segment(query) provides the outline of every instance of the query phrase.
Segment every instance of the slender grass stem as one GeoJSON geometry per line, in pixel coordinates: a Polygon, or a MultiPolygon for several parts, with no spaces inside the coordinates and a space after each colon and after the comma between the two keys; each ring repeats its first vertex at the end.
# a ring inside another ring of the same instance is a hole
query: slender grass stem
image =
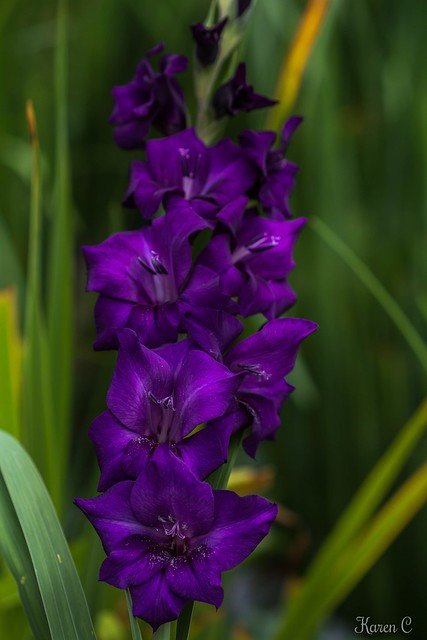
{"type": "Polygon", "coordinates": [[[394,323],[416,356],[427,374],[427,345],[422,338],[410,320],[384,286],[368,267],[344,241],[323,221],[318,218],[311,218],[310,227],[344,261],[371,293],[394,323]]]}
{"type": "Polygon", "coordinates": [[[52,219],[52,235],[50,243],[51,249],[49,268],[48,307],[48,335],[51,363],[54,407],[56,426],[57,468],[58,484],[63,487],[67,473],[67,467],[71,410],[72,382],[73,326],[72,317],[72,293],[73,281],[72,264],[73,228],[71,214],[69,142],[68,137],[67,66],[68,0],[58,0],[57,9],[57,24],[55,58],[55,93],[56,125],[55,129],[56,141],[55,184],[55,210],[52,219]]]}
{"type": "Polygon", "coordinates": [[[125,591],[126,602],[128,610],[129,617],[131,629],[132,640],[142,640],[140,628],[137,619],[133,616],[132,607],[132,601],[131,596],[128,590],[125,591]]]}

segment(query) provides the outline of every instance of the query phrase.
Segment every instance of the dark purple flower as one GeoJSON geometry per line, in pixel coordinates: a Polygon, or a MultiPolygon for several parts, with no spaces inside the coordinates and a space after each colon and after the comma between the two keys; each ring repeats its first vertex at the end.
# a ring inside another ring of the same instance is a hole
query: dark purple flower
{"type": "Polygon", "coordinates": [[[116,143],[121,147],[128,149],[144,147],[146,138],[152,125],[165,135],[171,135],[186,128],[186,120],[184,98],[182,90],[174,76],[187,68],[188,62],[184,56],[173,54],[166,55],[161,58],[158,73],[153,69],[150,58],[161,51],[165,46],[161,43],[148,52],[138,65],[134,77],[128,85],[114,87],[112,92],[115,102],[115,106],[109,120],[115,126],[114,135],[116,143]]]}
{"type": "Polygon", "coordinates": [[[196,44],[196,54],[199,61],[204,67],[214,63],[218,55],[220,39],[223,30],[227,22],[228,18],[226,16],[225,18],[212,27],[207,27],[201,23],[196,24],[191,26],[192,33],[196,44]]]}
{"type": "Polygon", "coordinates": [[[146,152],[147,162],[134,161],[131,166],[130,185],[124,201],[125,206],[136,206],[144,218],[150,218],[157,212],[161,203],[167,206],[171,198],[177,195],[185,199],[199,216],[213,218],[218,210],[245,193],[255,181],[256,169],[240,148],[227,139],[223,139],[213,147],[206,147],[191,128],[173,136],[148,141],[146,152]]]}
{"type": "Polygon", "coordinates": [[[194,312],[201,322],[212,310],[232,308],[233,304],[229,297],[219,291],[219,276],[210,269],[200,265],[192,270],[192,258],[189,237],[206,226],[205,222],[190,209],[185,201],[181,200],[163,216],[154,220],[151,224],[137,231],[121,232],[113,235],[99,245],[83,248],[88,270],[88,290],[100,293],[95,309],[95,317],[97,328],[97,338],[94,345],[95,349],[116,349],[117,343],[115,329],[129,327],[135,331],[146,346],[155,347],[167,342],[175,342],[179,332],[186,332],[186,318],[194,312]]]}
{"type": "Polygon", "coordinates": [[[246,212],[240,225],[233,221],[234,234],[226,232],[216,234],[199,257],[199,263],[208,267],[219,274],[221,288],[228,296],[237,297],[240,314],[245,317],[258,313],[263,313],[267,319],[273,319],[295,303],[296,297],[286,278],[295,265],[292,254],[294,244],[306,220],[302,218],[290,221],[266,219],[258,216],[255,210],[246,212]]]}
{"type": "Polygon", "coordinates": [[[241,112],[249,112],[256,109],[274,106],[277,102],[254,92],[253,86],[246,82],[246,65],[242,63],[238,65],[234,75],[230,81],[219,87],[214,96],[213,101],[214,110],[217,118],[221,118],[227,115],[233,116],[241,112]]]}
{"type": "MultiPolygon", "coordinates": [[[[235,318],[225,314],[211,319],[211,331],[216,337],[216,343],[222,346],[222,352],[218,359],[225,364],[231,372],[239,375],[239,386],[234,396],[238,404],[231,412],[217,420],[211,425],[220,430],[225,429],[229,434],[245,427],[251,426],[251,433],[244,441],[243,446],[248,454],[253,457],[261,440],[273,438],[280,424],[279,412],[284,401],[294,389],[284,378],[293,370],[299,346],[304,339],[316,330],[317,326],[313,321],[291,318],[278,319],[269,321],[256,333],[237,343],[229,349],[231,344],[244,329],[235,324],[235,318]]],[[[206,339],[206,334],[195,327],[193,338],[208,352],[217,357],[216,351],[206,339]]]]}
{"type": "Polygon", "coordinates": [[[277,506],[265,499],[257,496],[240,497],[233,492],[214,490],[207,483],[201,482],[179,460],[158,456],[143,469],[136,482],[124,481],[117,484],[102,495],[91,499],[75,499],[76,503],[97,530],[107,554],[100,571],[100,579],[120,589],[130,589],[134,615],[146,620],[155,630],[163,623],[176,619],[187,601],[196,600],[213,604],[218,608],[222,602],[221,573],[238,565],[252,552],[267,534],[277,514],[277,506]]]}
{"type": "Polygon", "coordinates": [[[238,7],[237,10],[237,14],[239,18],[247,11],[251,4],[252,0],[237,0],[238,7]]]}
{"type": "Polygon", "coordinates": [[[90,430],[90,436],[95,445],[102,474],[99,485],[99,490],[104,490],[121,479],[135,478],[150,458],[156,457],[164,448],[167,454],[180,457],[202,479],[226,461],[230,434],[227,429],[218,429],[208,426],[192,434],[197,427],[224,414],[230,408],[239,380],[229,369],[204,352],[196,349],[186,340],[153,351],[143,346],[131,330],[125,329],[118,333],[120,344],[117,362],[107,399],[108,410],[99,416],[93,423],[90,430]]]}
{"type": "Polygon", "coordinates": [[[251,190],[251,195],[257,198],[267,214],[277,219],[291,217],[289,202],[290,195],[294,187],[296,175],[298,171],[297,165],[285,159],[284,154],[293,133],[303,120],[299,117],[292,117],[284,125],[281,136],[281,145],[277,148],[272,148],[276,137],[274,132],[265,131],[259,132],[248,130],[243,132],[239,139],[242,147],[255,164],[259,172],[259,178],[256,187],[251,190]]]}
{"type": "MultiPolygon", "coordinates": [[[[236,396],[240,404],[246,409],[252,433],[244,440],[243,446],[247,453],[253,458],[260,442],[266,439],[273,439],[280,424],[279,412],[283,402],[295,388],[283,378],[293,370],[299,346],[303,340],[317,329],[317,325],[312,321],[290,318],[285,318],[270,321],[258,332],[233,346],[224,357],[224,362],[232,372],[241,373],[240,384],[236,396]]],[[[242,426],[247,426],[248,418],[242,422],[242,426]]]]}

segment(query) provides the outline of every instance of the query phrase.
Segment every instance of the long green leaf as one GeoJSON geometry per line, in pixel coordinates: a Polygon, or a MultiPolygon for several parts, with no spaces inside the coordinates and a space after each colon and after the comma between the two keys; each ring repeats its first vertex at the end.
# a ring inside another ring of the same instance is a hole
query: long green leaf
{"type": "Polygon", "coordinates": [[[335,561],[330,567],[330,579],[326,587],[319,594],[311,609],[292,626],[290,622],[281,638],[288,640],[296,638],[296,632],[301,639],[314,637],[316,631],[327,615],[333,611],[366,574],[369,570],[383,554],[404,528],[427,501],[427,463],[412,475],[387,503],[373,520],[335,561]]]}
{"type": "Polygon", "coordinates": [[[62,479],[66,478],[71,407],[72,377],[73,327],[72,317],[73,259],[72,253],[73,241],[73,227],[71,213],[70,165],[69,154],[67,111],[67,27],[68,7],[67,0],[58,0],[56,45],[55,54],[56,146],[55,205],[52,218],[52,228],[51,251],[49,267],[48,310],[48,338],[51,362],[54,410],[56,427],[57,457],[61,461],[62,479]]]}
{"type": "Polygon", "coordinates": [[[20,431],[20,399],[21,377],[21,363],[22,347],[18,331],[16,294],[15,290],[0,291],[0,405],[1,409],[0,422],[0,428],[9,432],[19,439],[20,431]]]}
{"type": "Polygon", "coordinates": [[[292,637],[288,629],[296,629],[302,619],[307,618],[307,611],[313,611],[322,594],[327,588],[331,580],[331,567],[350,542],[354,540],[380,503],[383,499],[421,437],[427,429],[427,399],[422,404],[413,417],[408,421],[387,451],[366,479],[323,546],[308,572],[300,591],[291,602],[277,636],[277,640],[284,640],[292,637]]]}
{"type": "Polygon", "coordinates": [[[58,459],[54,450],[55,434],[53,423],[50,366],[42,304],[41,272],[42,236],[41,179],[39,144],[35,116],[32,104],[29,100],[27,106],[27,114],[32,150],[32,178],[27,288],[26,295],[24,338],[23,369],[23,442],[44,478],[56,506],[59,505],[59,488],[55,473],[55,465],[58,459]]]}
{"type": "Polygon", "coordinates": [[[0,510],[1,514],[0,547],[7,563],[17,582],[26,614],[36,640],[88,640],[95,636],[83,590],[65,538],[49,495],[37,470],[29,456],[17,441],[5,432],[0,432],[0,510]]]}

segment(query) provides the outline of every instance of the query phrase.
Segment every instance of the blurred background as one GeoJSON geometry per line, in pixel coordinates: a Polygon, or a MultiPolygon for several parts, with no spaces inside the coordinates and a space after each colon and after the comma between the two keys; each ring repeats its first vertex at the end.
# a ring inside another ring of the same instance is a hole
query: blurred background
{"type": "MultiPolygon", "coordinates": [[[[291,278],[300,300],[290,314],[315,320],[321,329],[303,345],[301,361],[291,379],[298,389],[286,406],[276,444],[263,443],[256,464],[263,472],[254,480],[265,494],[283,505],[280,521],[252,560],[228,576],[226,605],[219,615],[204,606],[196,610],[195,638],[203,623],[225,637],[225,628],[233,627],[234,638],[267,640],[287,591],[296,583],[363,479],[425,396],[425,372],[393,323],[361,281],[310,226],[301,236],[296,253],[297,267],[291,278]]],[[[295,215],[314,216],[326,222],[372,270],[422,334],[426,335],[427,309],[426,187],[427,159],[427,81],[423,61],[427,59],[427,9],[425,3],[394,0],[334,0],[331,5],[311,57],[294,111],[304,116],[305,122],[294,138],[287,156],[301,166],[292,204],[295,215]]],[[[133,155],[115,147],[107,120],[112,108],[111,86],[128,83],[141,56],[161,39],[166,41],[168,50],[191,56],[190,24],[204,19],[209,4],[204,0],[120,0],[72,0],[69,21],[68,98],[73,234],[72,279],[62,284],[71,288],[74,337],[71,462],[66,483],[69,497],[95,494],[97,468],[87,432],[91,420],[103,410],[114,355],[92,352],[94,295],[85,293],[85,271],[79,246],[99,242],[113,231],[138,226],[138,213],[120,208],[133,155]]],[[[52,198],[55,100],[53,60],[56,3],[51,0],[1,0],[0,11],[0,288],[15,286],[19,293],[21,327],[27,265],[30,188],[30,153],[24,102],[31,97],[37,117],[42,159],[46,239],[55,211],[52,198]]],[[[356,616],[370,616],[374,622],[392,623],[410,615],[414,623],[413,638],[427,637],[424,596],[427,565],[427,511],[418,514],[387,553],[340,607],[323,633],[330,638],[352,638],[356,616]]],[[[247,60],[249,78],[259,92],[272,95],[281,65],[306,2],[302,0],[258,0],[241,56],[247,60]]],[[[102,552],[94,534],[71,506],[64,520],[101,640],[126,639],[126,608],[119,592],[95,581],[102,552]]],[[[18,604],[0,591],[0,612],[13,638],[22,638],[18,604]]],[[[258,112],[230,123],[229,134],[235,136],[244,126],[263,128],[267,114],[258,112]]],[[[426,457],[426,443],[417,448],[402,476],[408,476],[426,457]]],[[[181,77],[188,96],[192,88],[191,70],[181,77]]],[[[45,244],[43,286],[47,295],[47,251],[45,244]]]]}

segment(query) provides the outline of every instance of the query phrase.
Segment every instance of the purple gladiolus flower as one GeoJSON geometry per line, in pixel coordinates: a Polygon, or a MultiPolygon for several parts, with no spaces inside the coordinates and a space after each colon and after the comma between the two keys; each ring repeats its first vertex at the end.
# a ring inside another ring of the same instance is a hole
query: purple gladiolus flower
{"type": "Polygon", "coordinates": [[[134,77],[128,85],[114,87],[112,92],[115,102],[115,106],[109,120],[115,126],[114,137],[116,142],[120,147],[131,149],[145,146],[145,139],[152,125],[165,135],[171,135],[186,128],[186,120],[184,98],[182,90],[174,76],[187,68],[188,62],[184,56],[173,54],[166,55],[161,58],[158,73],[153,69],[150,58],[161,51],[164,47],[162,42],[147,53],[146,57],[138,64],[134,77]]]}
{"type": "Polygon", "coordinates": [[[227,115],[233,116],[241,112],[249,112],[256,109],[274,106],[277,102],[254,92],[253,86],[246,82],[246,65],[242,62],[237,68],[235,73],[231,80],[219,87],[214,96],[213,101],[214,110],[217,118],[221,118],[227,115]]]}
{"type": "Polygon", "coordinates": [[[199,61],[204,67],[214,63],[218,55],[220,39],[223,30],[227,22],[228,18],[226,17],[213,27],[207,27],[201,23],[197,23],[191,27],[192,32],[196,45],[196,54],[199,61]]]}
{"type": "Polygon", "coordinates": [[[248,418],[252,433],[243,441],[243,447],[250,456],[254,457],[259,444],[264,439],[273,439],[281,422],[279,412],[284,401],[294,389],[284,378],[293,370],[299,346],[303,340],[317,329],[316,323],[306,320],[290,318],[285,318],[270,321],[257,333],[238,343],[228,351],[224,358],[224,362],[232,372],[243,372],[236,396],[240,404],[247,412],[246,420],[242,421],[242,426],[247,426],[248,418]]]}
{"type": "Polygon", "coordinates": [[[201,265],[192,270],[190,236],[206,226],[205,222],[191,210],[182,199],[165,216],[155,219],[152,224],[137,231],[121,232],[113,235],[99,245],[83,248],[88,268],[88,290],[100,293],[95,310],[97,338],[94,344],[95,349],[109,349],[117,347],[116,329],[126,327],[133,329],[146,346],[153,347],[176,340],[179,332],[186,332],[186,318],[195,315],[202,324],[205,316],[210,314],[212,309],[226,310],[233,307],[233,302],[219,290],[219,277],[213,270],[201,265]]]}
{"type": "MultiPolygon", "coordinates": [[[[307,320],[291,318],[272,320],[264,325],[260,331],[229,348],[238,335],[239,328],[235,323],[235,318],[227,315],[217,316],[211,319],[211,332],[215,334],[217,341],[222,347],[222,353],[219,358],[232,372],[239,375],[239,386],[234,396],[239,405],[233,411],[215,421],[215,427],[231,433],[245,427],[251,426],[251,433],[242,443],[249,456],[254,457],[259,444],[262,440],[273,439],[280,424],[279,412],[284,401],[294,389],[284,378],[293,370],[299,346],[303,340],[317,329],[317,324],[307,320]]],[[[206,339],[206,333],[203,334],[195,327],[194,338],[202,347],[216,357],[217,353],[206,339]]],[[[240,324],[240,333],[244,329],[240,324]]]]}
{"type": "Polygon", "coordinates": [[[292,135],[303,119],[295,116],[289,119],[284,125],[281,136],[281,143],[279,147],[274,149],[273,145],[276,137],[275,133],[270,131],[257,132],[249,130],[243,132],[240,138],[240,144],[257,167],[259,174],[258,184],[251,192],[252,196],[258,198],[265,212],[272,217],[278,219],[291,217],[289,198],[294,187],[298,166],[283,157],[292,135]]]}
{"type": "Polygon", "coordinates": [[[167,208],[171,198],[178,196],[187,201],[198,215],[208,218],[213,218],[217,212],[231,201],[245,193],[255,181],[257,171],[250,159],[246,158],[242,150],[226,138],[212,147],[206,147],[198,137],[192,128],[167,138],[150,140],[147,144],[146,155],[146,162],[134,161],[131,166],[130,185],[123,204],[131,207],[136,206],[144,218],[150,218],[155,214],[162,202],[167,208]]]}
{"type": "Polygon", "coordinates": [[[247,11],[251,4],[252,0],[237,0],[238,8],[237,13],[239,18],[247,11]]]}
{"type": "Polygon", "coordinates": [[[226,461],[230,433],[226,428],[219,430],[210,425],[191,434],[197,427],[226,413],[231,406],[239,380],[229,369],[204,352],[193,348],[188,339],[153,351],[143,346],[131,330],[126,329],[119,332],[120,345],[116,367],[107,398],[108,411],[100,415],[93,423],[90,430],[90,436],[95,445],[102,473],[98,489],[103,490],[118,481],[129,478],[136,478],[149,459],[159,455],[159,450],[165,450],[167,454],[180,457],[197,476],[203,479],[226,461]]]}
{"type": "Polygon", "coordinates": [[[175,619],[187,601],[197,600],[213,604],[218,608],[222,602],[221,573],[236,566],[250,554],[267,534],[277,514],[277,506],[265,499],[257,496],[240,497],[231,491],[213,490],[208,484],[198,480],[181,461],[160,456],[151,461],[141,472],[136,482],[124,481],[117,484],[102,495],[91,499],[76,499],[76,503],[97,530],[107,554],[100,571],[100,579],[121,589],[130,588],[134,615],[146,620],[155,630],[162,624],[175,619]]]}
{"type": "Polygon", "coordinates": [[[292,255],[294,244],[306,220],[302,218],[290,221],[269,220],[258,216],[254,209],[246,212],[240,225],[234,219],[232,229],[236,233],[222,232],[214,236],[197,260],[219,274],[221,287],[225,294],[238,298],[239,313],[245,317],[262,312],[268,320],[275,318],[295,303],[296,297],[286,278],[295,265],[292,255]]]}

